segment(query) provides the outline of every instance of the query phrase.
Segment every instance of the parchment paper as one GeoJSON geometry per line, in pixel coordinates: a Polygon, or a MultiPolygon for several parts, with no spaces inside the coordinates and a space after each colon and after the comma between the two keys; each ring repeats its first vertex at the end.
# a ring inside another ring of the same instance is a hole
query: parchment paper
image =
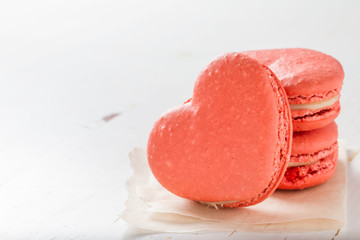
{"type": "Polygon", "coordinates": [[[278,232],[301,232],[337,229],[342,227],[345,221],[346,187],[346,151],[344,141],[339,141],[339,160],[335,174],[330,180],[322,185],[303,190],[290,191],[280,190],[275,191],[270,197],[261,203],[251,207],[232,209],[213,209],[190,200],[178,197],[169,192],[160,185],[153,176],[147,163],[146,152],[142,149],[135,149],[129,154],[134,174],[127,183],[129,194],[126,204],[126,208],[121,217],[131,225],[140,229],[157,232],[172,232],[177,233],[207,231],[255,231],[278,232]]]}

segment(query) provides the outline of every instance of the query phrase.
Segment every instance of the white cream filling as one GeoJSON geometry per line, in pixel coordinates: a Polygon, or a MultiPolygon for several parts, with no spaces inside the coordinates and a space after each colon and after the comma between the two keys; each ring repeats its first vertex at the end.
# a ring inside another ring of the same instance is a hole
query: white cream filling
{"type": "Polygon", "coordinates": [[[310,162],[289,162],[288,167],[294,167],[303,166],[310,165],[318,161],[317,159],[316,161],[310,162]]]}
{"type": "Polygon", "coordinates": [[[240,202],[238,201],[224,201],[216,202],[212,202],[198,201],[199,203],[213,207],[217,209],[218,209],[219,205],[221,207],[223,207],[224,204],[233,203],[240,202]]]}
{"type": "Polygon", "coordinates": [[[293,110],[301,110],[299,109],[314,110],[319,109],[333,105],[338,99],[339,97],[339,95],[337,95],[333,97],[332,98],[321,101],[309,103],[303,104],[290,104],[290,109],[293,110]]]}

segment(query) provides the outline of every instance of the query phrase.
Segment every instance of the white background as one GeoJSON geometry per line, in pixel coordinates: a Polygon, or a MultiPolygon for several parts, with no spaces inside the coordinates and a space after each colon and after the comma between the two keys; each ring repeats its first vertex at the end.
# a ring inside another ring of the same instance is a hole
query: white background
{"type": "MultiPolygon", "coordinates": [[[[161,113],[191,97],[193,84],[200,70],[214,58],[226,52],[272,48],[299,47],[316,49],[332,55],[342,63],[346,74],[341,98],[342,112],[338,119],[340,137],[345,139],[352,150],[360,150],[360,96],[359,92],[360,82],[360,1],[188,1],[0,1],[0,239],[121,239],[128,226],[121,220],[117,220],[123,209],[127,193],[124,185],[131,172],[127,153],[135,147],[146,147],[147,137],[154,121],[161,113]],[[102,119],[115,112],[118,116],[107,122],[102,119]]],[[[358,159],[349,164],[348,209],[348,223],[339,236],[353,236],[360,231],[357,227],[360,223],[358,202],[360,197],[356,190],[360,183],[360,167],[358,159]]],[[[214,239],[226,239],[227,235],[214,235],[214,239]]],[[[233,239],[241,237],[242,233],[227,237],[233,239]]],[[[146,234],[141,239],[158,238],[146,234]]],[[[275,240],[288,235],[272,235],[275,240]]],[[[191,235],[187,238],[201,238],[201,235],[191,235]]],[[[169,235],[157,236],[165,240],[169,235]]],[[[173,240],[183,237],[174,235],[173,240]]]]}

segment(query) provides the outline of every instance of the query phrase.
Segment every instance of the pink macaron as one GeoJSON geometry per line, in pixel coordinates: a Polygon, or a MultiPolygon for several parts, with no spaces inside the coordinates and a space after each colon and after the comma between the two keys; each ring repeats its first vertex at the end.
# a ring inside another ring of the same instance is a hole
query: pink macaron
{"type": "Polygon", "coordinates": [[[341,65],[336,59],[329,55],[314,50],[297,48],[291,49],[282,49],[266,50],[248,51],[242,53],[259,61],[273,71],[281,81],[287,94],[291,110],[294,131],[305,131],[323,127],[332,122],[338,115],[340,111],[340,106],[339,101],[341,88],[343,83],[344,75],[343,69],[341,65]]]}
{"type": "Polygon", "coordinates": [[[250,57],[237,53],[229,53],[214,60],[199,75],[195,83],[192,99],[181,105],[172,109],[165,113],[156,121],[149,136],[147,150],[148,162],[154,176],[164,188],[178,196],[214,206],[233,207],[242,207],[256,204],[266,199],[277,187],[286,171],[290,153],[292,137],[291,114],[285,91],[277,77],[266,67],[250,57]]]}
{"type": "Polygon", "coordinates": [[[302,189],[318,185],[326,181],[334,174],[336,166],[338,153],[338,148],[337,139],[338,135],[337,126],[334,121],[328,125],[322,128],[309,131],[299,132],[294,132],[293,137],[293,141],[290,161],[286,172],[278,188],[279,189],[302,189]]]}

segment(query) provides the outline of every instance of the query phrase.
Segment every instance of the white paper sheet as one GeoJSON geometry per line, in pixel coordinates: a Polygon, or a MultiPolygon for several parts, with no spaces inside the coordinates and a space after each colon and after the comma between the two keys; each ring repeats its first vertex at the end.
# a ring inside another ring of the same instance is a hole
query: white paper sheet
{"type": "Polygon", "coordinates": [[[213,209],[190,200],[178,197],[169,192],[160,185],[153,176],[147,163],[145,149],[135,149],[129,154],[134,174],[127,184],[129,194],[126,204],[126,208],[121,217],[131,225],[140,229],[157,232],[172,232],[177,233],[207,231],[257,231],[280,232],[299,232],[338,229],[345,223],[346,185],[346,149],[343,141],[339,141],[339,160],[335,174],[330,180],[322,185],[303,190],[292,191],[278,190],[262,203],[250,207],[233,209],[213,209]]]}

